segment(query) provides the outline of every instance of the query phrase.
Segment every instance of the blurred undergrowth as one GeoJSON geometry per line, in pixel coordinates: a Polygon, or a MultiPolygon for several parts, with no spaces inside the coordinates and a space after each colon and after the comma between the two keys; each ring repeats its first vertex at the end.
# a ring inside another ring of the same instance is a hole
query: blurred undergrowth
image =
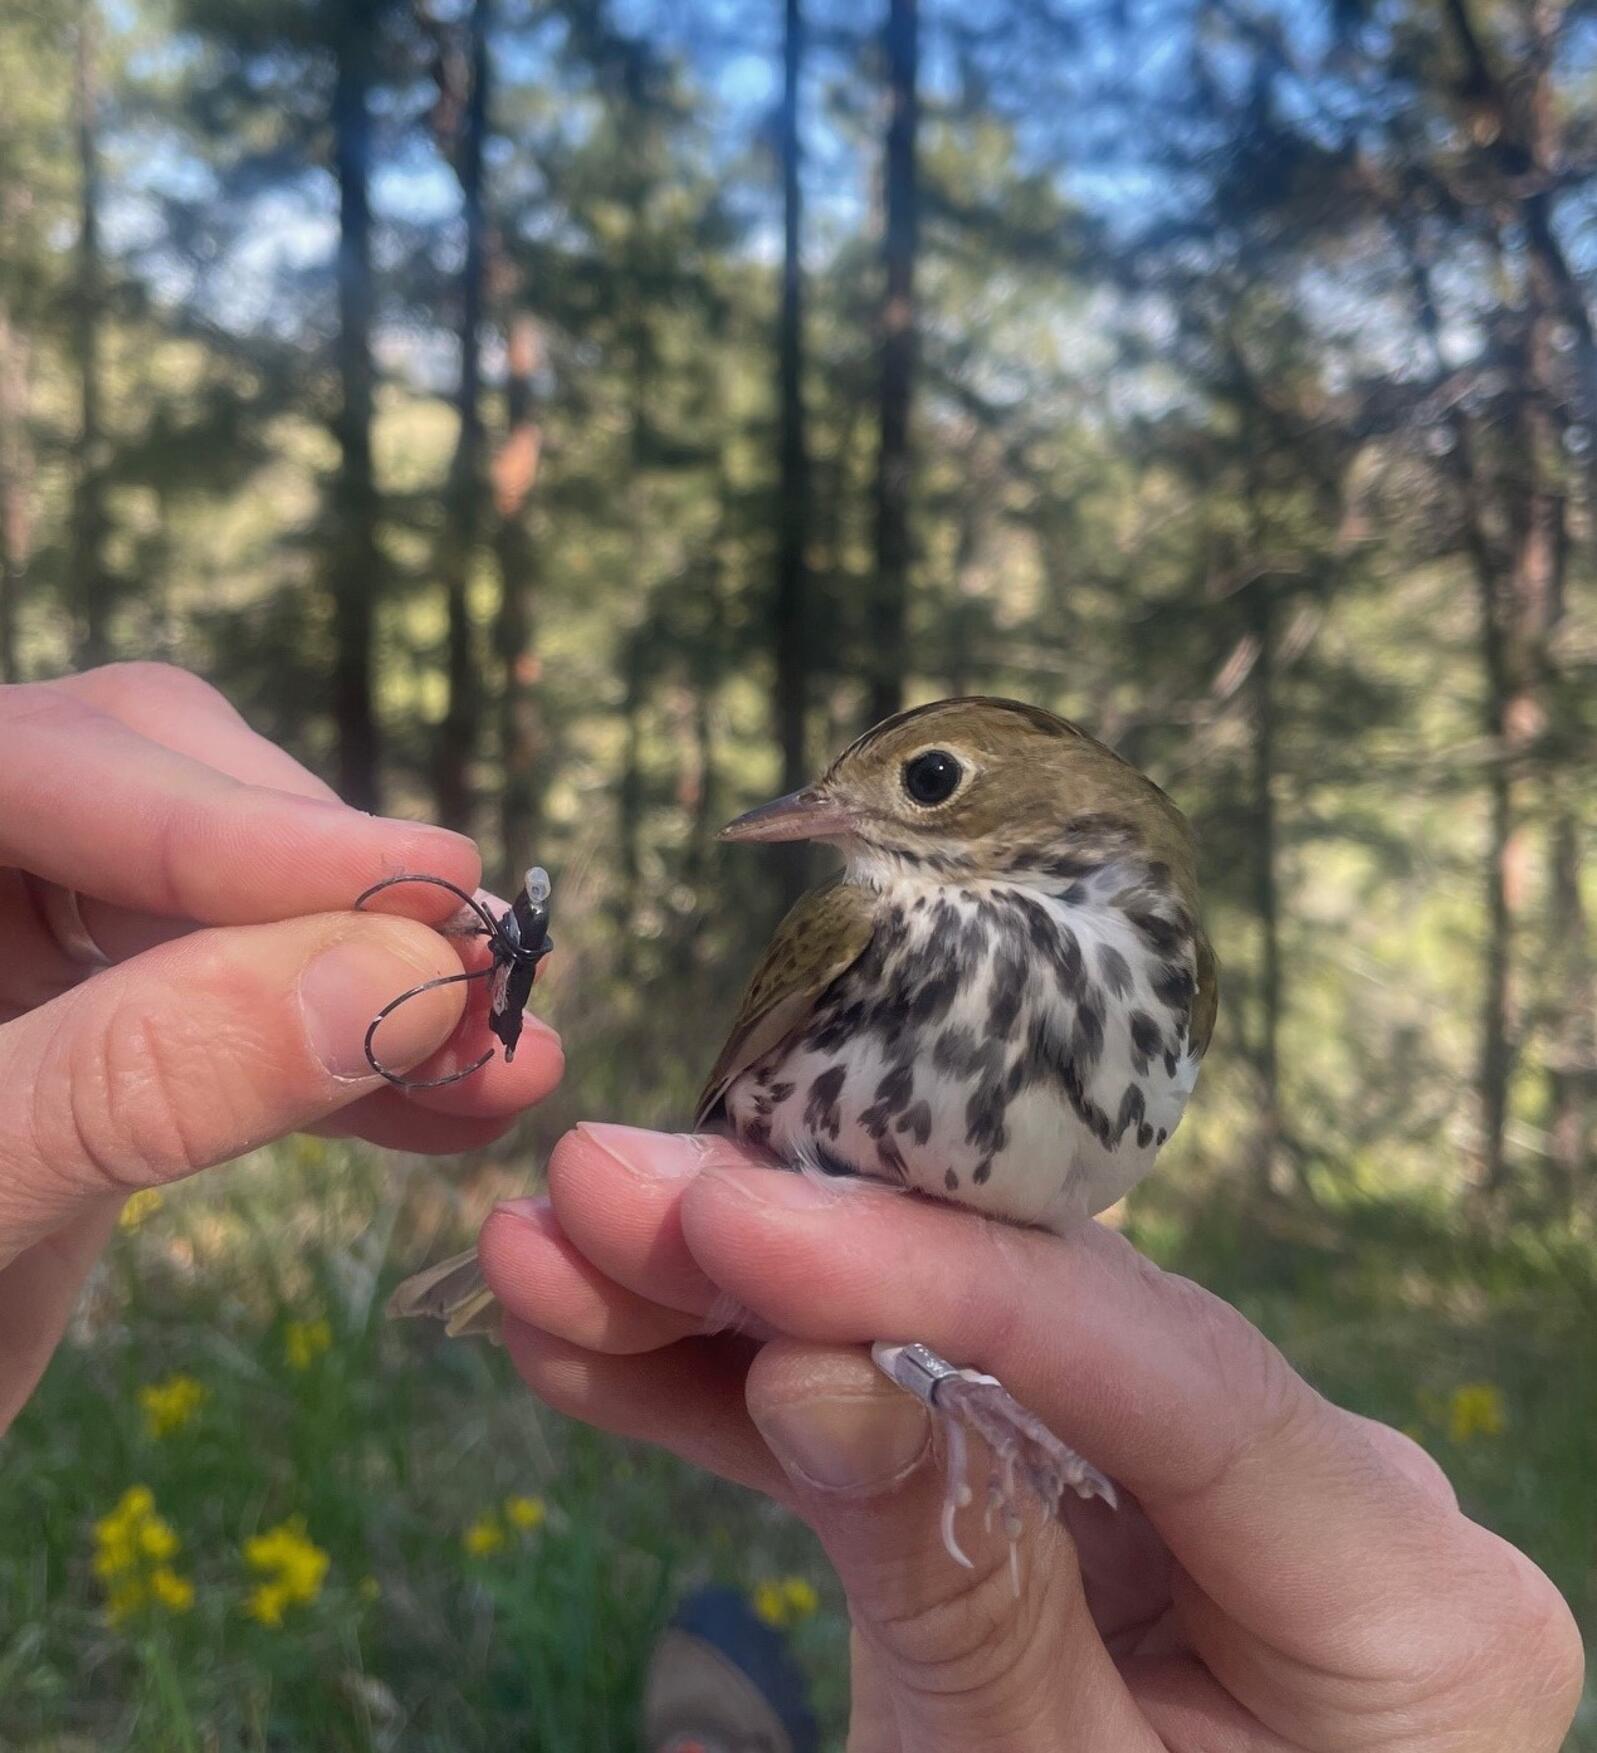
{"type": "MultiPolygon", "coordinates": [[[[643,1661],[677,1593],[695,1580],[729,1581],[787,1617],[835,1733],[844,1707],[846,1635],[837,1597],[806,1534],[770,1508],[659,1456],[568,1425],[522,1393],[499,1353],[384,1321],[383,1298],[403,1269],[452,1245],[490,1198],[527,1178],[523,1164],[484,1165],[464,1181],[363,1148],[301,1139],[130,1208],[77,1328],[6,1447],[8,1516],[0,1527],[0,1746],[42,1749],[617,1749],[632,1749],[643,1661]]],[[[1412,1433],[1447,1467],[1468,1510],[1533,1554],[1596,1626],[1597,1240],[1577,1226],[1466,1223],[1455,1205],[1421,1196],[1265,1206],[1205,1190],[1197,1173],[1161,1177],[1137,1199],[1128,1225],[1142,1248],[1234,1300],[1331,1397],[1412,1433]]]]}

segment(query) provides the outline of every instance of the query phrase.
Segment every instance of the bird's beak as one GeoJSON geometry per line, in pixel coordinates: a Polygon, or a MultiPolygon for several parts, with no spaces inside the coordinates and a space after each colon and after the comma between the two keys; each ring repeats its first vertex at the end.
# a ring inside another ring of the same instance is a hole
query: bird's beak
{"type": "Polygon", "coordinates": [[[850,819],[844,810],[818,786],[810,786],[747,811],[720,830],[719,839],[730,842],[772,842],[835,838],[850,832],[850,819]]]}

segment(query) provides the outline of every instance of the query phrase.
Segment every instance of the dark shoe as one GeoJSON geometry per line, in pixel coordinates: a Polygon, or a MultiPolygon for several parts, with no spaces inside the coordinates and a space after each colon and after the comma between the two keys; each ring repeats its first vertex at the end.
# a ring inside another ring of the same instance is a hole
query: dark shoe
{"type": "Polygon", "coordinates": [[[644,1744],[649,1753],[816,1753],[817,1729],[805,1699],[805,1685],[782,1637],[756,1617],[742,1596],[727,1588],[707,1587],[684,1599],[652,1654],[644,1692],[644,1744]]]}

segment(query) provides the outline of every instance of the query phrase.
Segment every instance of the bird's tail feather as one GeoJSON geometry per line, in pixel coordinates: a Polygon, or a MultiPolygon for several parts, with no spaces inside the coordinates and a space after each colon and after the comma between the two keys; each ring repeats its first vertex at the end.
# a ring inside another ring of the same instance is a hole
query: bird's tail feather
{"type": "Polygon", "coordinates": [[[387,1305],[389,1318],[430,1317],[444,1321],[449,1338],[478,1334],[499,1343],[502,1311],[483,1277],[476,1250],[471,1249],[406,1278],[395,1290],[387,1305]]]}

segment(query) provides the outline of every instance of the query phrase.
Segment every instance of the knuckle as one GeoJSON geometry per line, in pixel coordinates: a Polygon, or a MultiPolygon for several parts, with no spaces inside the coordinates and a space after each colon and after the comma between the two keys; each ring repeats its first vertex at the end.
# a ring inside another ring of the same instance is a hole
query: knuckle
{"type": "Polygon", "coordinates": [[[183,918],[200,918],[205,910],[196,894],[196,875],[203,877],[205,862],[193,855],[204,825],[202,812],[193,805],[171,799],[153,825],[151,852],[151,876],[154,888],[174,915],[183,918]]]}
{"type": "Polygon", "coordinates": [[[1435,1734],[1453,1733],[1449,1744],[1472,1750],[1511,1747],[1518,1753],[1556,1753],[1580,1703],[1584,1679],[1584,1653],[1578,1626],[1558,1589],[1528,1558],[1493,1534],[1455,1512],[1444,1547],[1431,1549],[1437,1596],[1450,1604],[1449,1610],[1416,1616],[1411,1593],[1391,1603],[1381,1647],[1405,1650],[1403,1707],[1410,1720],[1428,1723],[1435,1734]]]}
{"type": "Polygon", "coordinates": [[[1458,1508],[1457,1494],[1444,1469],[1417,1441],[1392,1426],[1348,1413],[1349,1418],[1355,1418],[1384,1462],[1418,1488],[1435,1504],[1445,1510],[1454,1511],[1458,1508]]]}
{"type": "Polygon", "coordinates": [[[1490,1630],[1490,1646],[1498,1673],[1512,1688],[1528,1732],[1542,1731],[1553,1737],[1545,1743],[1552,1750],[1573,1718],[1584,1690],[1585,1658],[1581,1632],[1563,1596],[1549,1578],[1521,1554],[1513,1552],[1514,1580],[1497,1592],[1505,1605],[1490,1630]]]}
{"type": "MultiPolygon", "coordinates": [[[[1007,1553],[970,1571],[941,1564],[927,1580],[938,1592],[922,1595],[908,1608],[869,1616],[872,1639],[892,1663],[904,1685],[923,1696],[941,1698],[1006,1697],[1025,1686],[1025,1677],[1036,1667],[1044,1642],[1054,1645],[1060,1637],[1059,1603],[1051,1589],[1028,1588],[1020,1602],[1015,1599],[1007,1553]]],[[[1057,1568],[1052,1552],[1045,1555],[1035,1548],[1049,1530],[1034,1530],[1027,1568],[1042,1567],[1049,1576],[1057,1568]]]]}
{"type": "Polygon", "coordinates": [[[524,1378],[537,1396],[553,1410],[565,1416],[587,1421],[594,1419],[592,1370],[577,1348],[557,1339],[552,1346],[547,1341],[536,1351],[519,1355],[517,1361],[524,1378]]]}
{"type": "Polygon", "coordinates": [[[26,725],[52,733],[68,733],[79,730],[90,721],[103,721],[104,715],[91,705],[75,697],[59,682],[43,683],[14,683],[0,687],[0,716],[13,729],[26,725]]]}
{"type": "Polygon", "coordinates": [[[202,1050],[182,1006],[128,995],[65,1038],[59,1065],[46,1068],[37,1085],[35,1132],[41,1159],[80,1179],[85,1174],[106,1190],[123,1192],[190,1173],[207,1161],[204,1138],[226,1128],[232,1098],[214,1057],[202,1050]]]}
{"type": "Polygon", "coordinates": [[[1196,1489],[1207,1490],[1224,1476],[1262,1456],[1276,1457],[1303,1442],[1318,1440],[1327,1405],[1300,1377],[1277,1348],[1232,1307],[1188,1279],[1166,1273],[1163,1280],[1163,1295],[1174,1299],[1172,1331],[1185,1331],[1214,1397],[1241,1413],[1196,1489]]]}

